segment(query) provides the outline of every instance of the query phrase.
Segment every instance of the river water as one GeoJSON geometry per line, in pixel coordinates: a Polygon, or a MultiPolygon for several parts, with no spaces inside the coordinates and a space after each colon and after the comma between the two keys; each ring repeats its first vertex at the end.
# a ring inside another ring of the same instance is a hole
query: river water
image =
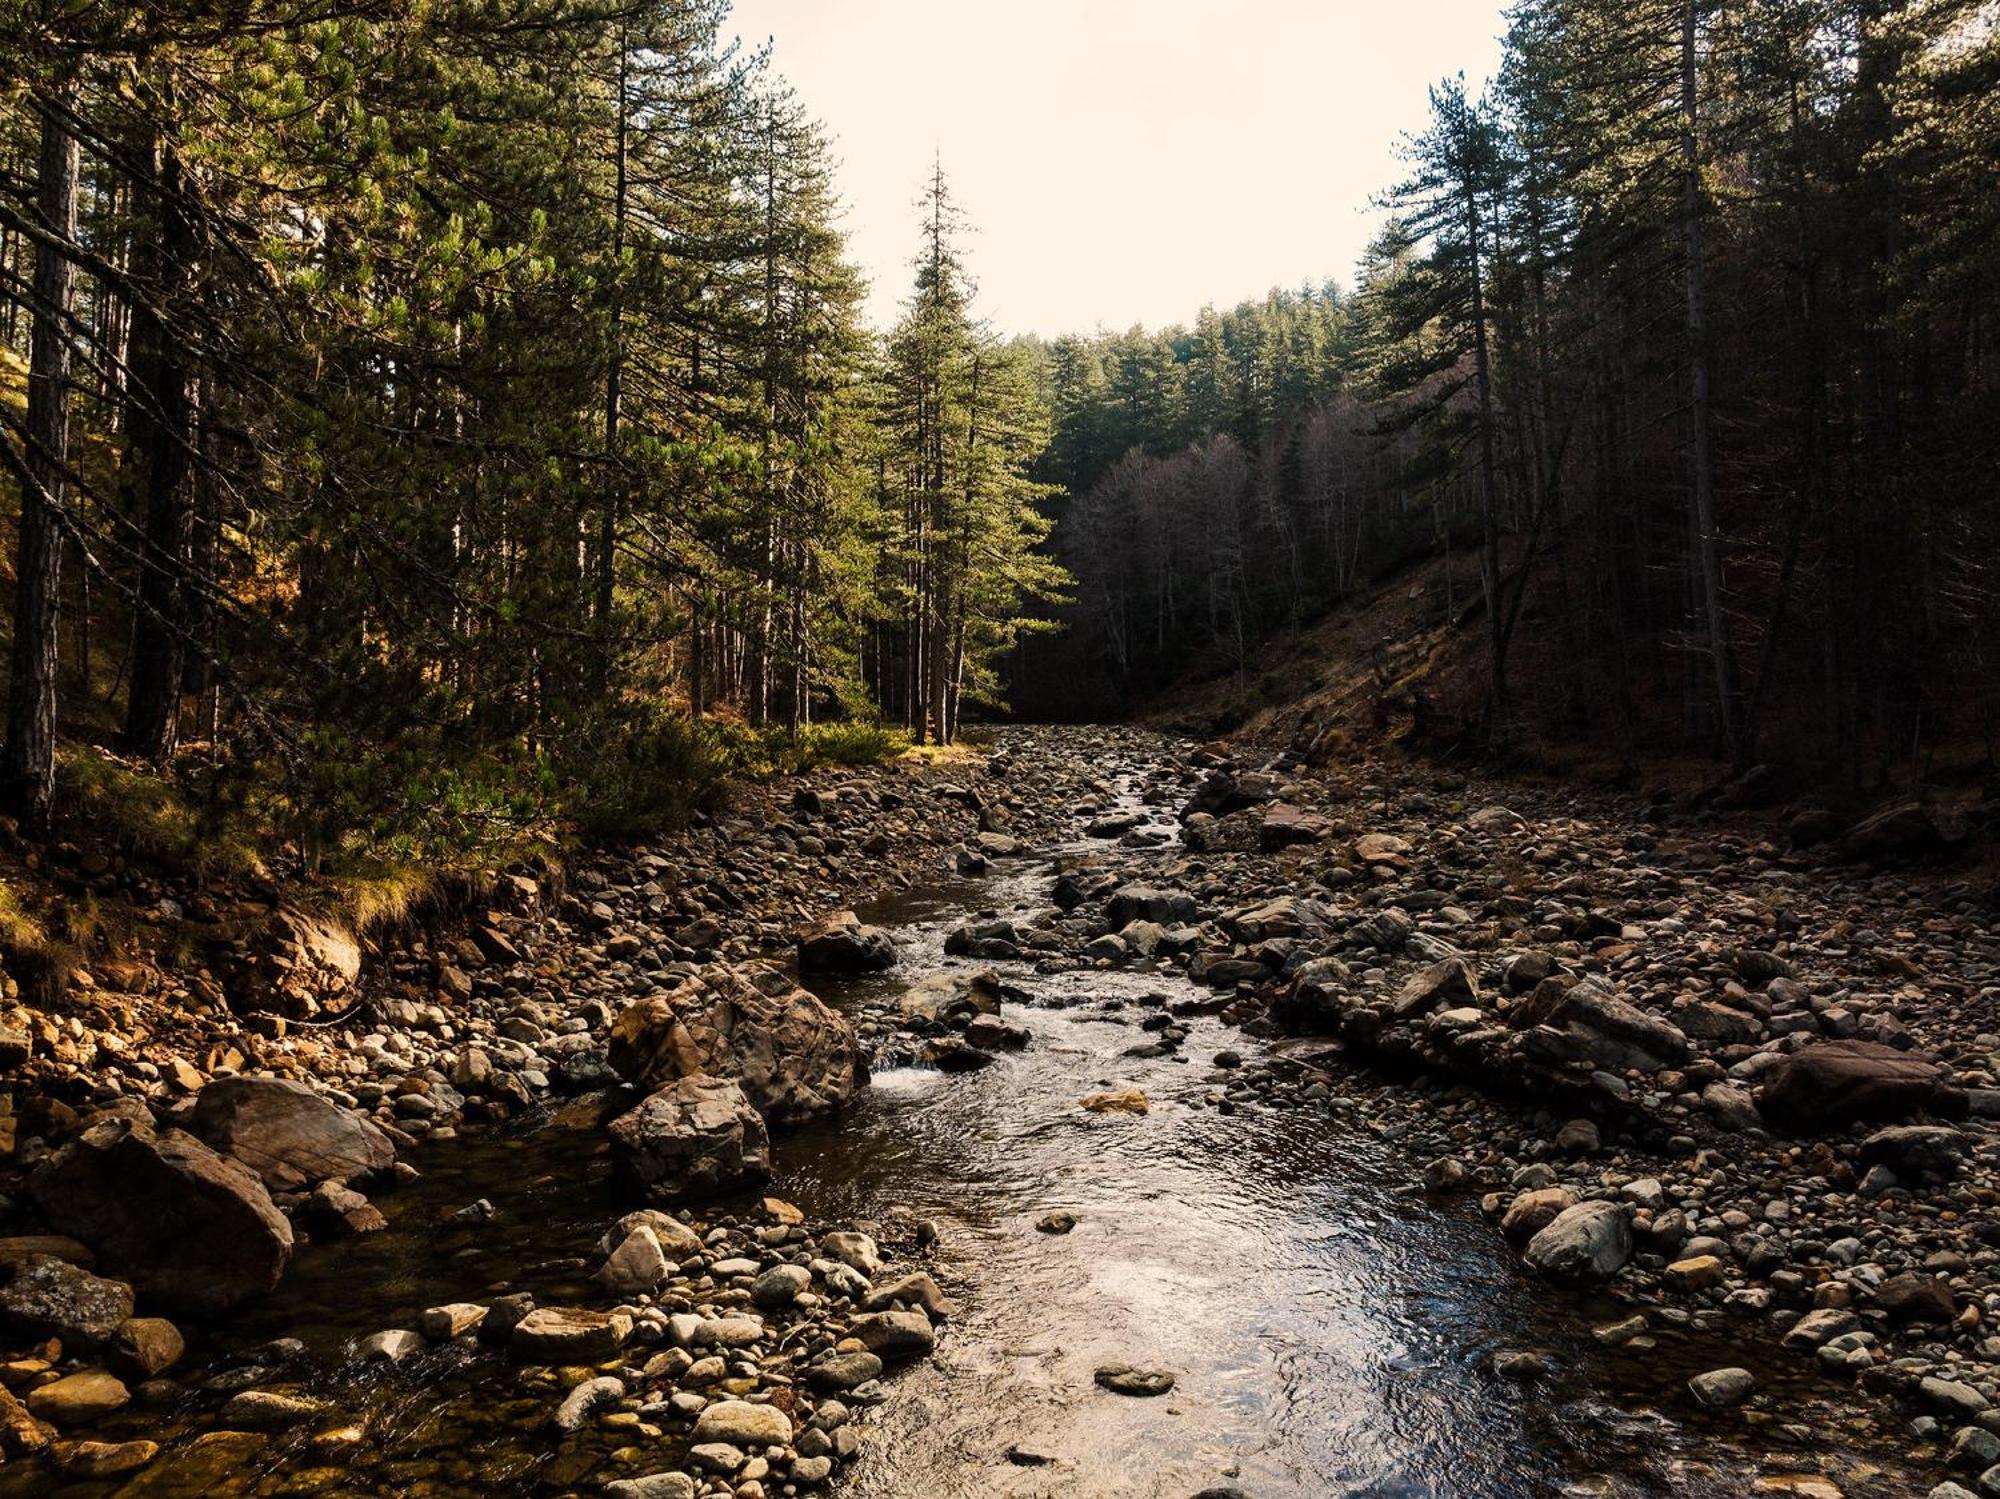
{"type": "MultiPolygon", "coordinates": [[[[1179,1499],[1232,1485],[1253,1498],[1809,1494],[1792,1475],[1829,1470],[1850,1499],[1924,1492],[1917,1475],[1894,1462],[1893,1416],[1829,1405],[1789,1358],[1774,1364],[1746,1336],[1662,1334],[1648,1350],[1602,1348],[1589,1330],[1628,1309],[1583,1303],[1532,1281],[1477,1213],[1409,1192],[1422,1165],[1347,1108],[1218,1110],[1204,1102],[1227,1082],[1211,1061],[1225,1047],[1255,1058],[1259,1045],[1203,1017],[1176,1056],[1132,1057],[1141,1012],[1197,992],[1173,973],[1012,974],[1035,998],[1007,1009],[1033,1036],[1027,1049],[971,1074],[892,1069],[835,1122],[779,1138],[776,1192],[818,1218],[872,1218],[909,1210],[940,1224],[939,1273],[961,1306],[933,1361],[897,1377],[842,1491],[878,1499],[1179,1499]],[[1708,1419],[1684,1397],[1688,1374],[1727,1363],[1752,1366],[1775,1408],[1708,1419]],[[1174,1373],[1173,1392],[1147,1401],[1098,1390],[1092,1371],[1113,1360],[1174,1373]],[[1528,1387],[1493,1378],[1484,1365],[1496,1349],[1546,1350],[1557,1372],[1528,1387]],[[1088,1115],[1076,1103],[1086,1092],[1142,1087],[1153,1107],[1144,1117],[1088,1115]],[[1038,1233],[1035,1222],[1055,1209],[1076,1215],[1073,1233],[1038,1233]]],[[[550,1436],[547,1393],[526,1389],[504,1355],[453,1347],[397,1368],[357,1372],[346,1356],[354,1340],[433,1305],[526,1286],[546,1301],[587,1297],[580,1257],[615,1213],[598,1131],[550,1125],[427,1145],[416,1157],[424,1180],[386,1202],[389,1231],[303,1254],[275,1299],[195,1352],[222,1362],[268,1337],[300,1337],[309,1354],[289,1377],[366,1425],[351,1446],[282,1441],[211,1471],[163,1459],[129,1494],[481,1495],[591,1490],[612,1475],[609,1438],[550,1436]],[[495,1211],[485,1223],[453,1222],[452,1213],[483,1196],[495,1211]]],[[[1057,849],[976,880],[945,879],[866,913],[897,931],[903,959],[893,976],[818,986],[835,1005],[860,1009],[955,961],[943,955],[944,935],[970,913],[1043,907],[1057,849]]],[[[213,1398],[121,1413],[93,1435],[171,1437],[212,1425],[213,1398]]],[[[46,1476],[16,1464],[0,1471],[0,1494],[56,1493],[46,1476]]],[[[93,1499],[114,1487],[75,1483],[59,1491],[93,1499]]]]}

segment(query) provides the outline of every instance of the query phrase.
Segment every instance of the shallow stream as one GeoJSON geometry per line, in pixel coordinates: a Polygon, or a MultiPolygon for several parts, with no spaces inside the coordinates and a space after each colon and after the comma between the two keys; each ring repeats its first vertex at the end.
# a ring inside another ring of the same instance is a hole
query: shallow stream
{"type": "MultiPolygon", "coordinates": [[[[937,1270],[961,1306],[933,1361],[897,1377],[842,1491],[875,1499],[1182,1499],[1233,1485],[1252,1497],[1812,1494],[1786,1475],[1831,1472],[1850,1499],[1924,1492],[1917,1474],[1894,1463],[1894,1413],[1830,1405],[1796,1360],[1766,1356],[1770,1333],[1660,1335],[1654,1347],[1605,1348],[1589,1330],[1629,1309],[1589,1305],[1533,1281],[1476,1211],[1409,1192],[1423,1164],[1348,1109],[1217,1111],[1217,1051],[1256,1055],[1259,1044],[1202,1017],[1176,1057],[1128,1057],[1147,1007],[1199,993],[1171,972],[1036,974],[1010,973],[1036,1000],[1007,1010],[1033,1033],[1028,1049],[968,1075],[904,1068],[879,1074],[863,1099],[829,1125],[780,1138],[774,1192],[819,1218],[875,1218],[899,1209],[935,1219],[942,1231],[937,1270]],[[1689,1374],[1729,1363],[1752,1367],[1769,1402],[1707,1419],[1683,1393],[1689,1374]],[[1094,1387],[1093,1369],[1113,1360],[1174,1372],[1177,1387],[1160,1399],[1128,1399],[1094,1387]],[[1557,1373],[1526,1387],[1492,1377],[1485,1364],[1496,1349],[1547,1351],[1557,1373]],[[1076,1103],[1086,1092],[1142,1087],[1153,1107],[1145,1117],[1087,1115],[1076,1103]],[[1076,1215],[1073,1233],[1038,1233],[1035,1222],[1055,1209],[1076,1215]]],[[[335,1448],[287,1439],[207,1473],[165,1457],[127,1490],[143,1494],[502,1494],[593,1490],[619,1471],[601,1434],[558,1439],[544,1425],[553,1396],[525,1388],[504,1353],[450,1347],[397,1367],[358,1372],[345,1356],[354,1341],[435,1304],[528,1287],[542,1300],[588,1299],[581,1258],[614,1214],[598,1130],[549,1124],[429,1144],[414,1157],[424,1179],[386,1200],[390,1230],[302,1255],[277,1296],[197,1354],[219,1358],[280,1335],[305,1340],[311,1355],[291,1382],[336,1403],[363,1432],[335,1448]],[[456,1224],[449,1215],[480,1197],[494,1204],[490,1221],[456,1224]]],[[[903,959],[893,977],[819,986],[833,1003],[858,1009],[945,965],[944,935],[970,913],[1045,905],[1053,853],[905,894],[866,914],[897,931],[903,959]]],[[[170,1437],[212,1425],[213,1396],[184,1409],[127,1410],[93,1435],[170,1437]]],[[[18,1464],[0,1472],[0,1495],[54,1492],[48,1478],[18,1464]]],[[[58,1492],[95,1496],[116,1487],[76,1483],[58,1492]]]]}

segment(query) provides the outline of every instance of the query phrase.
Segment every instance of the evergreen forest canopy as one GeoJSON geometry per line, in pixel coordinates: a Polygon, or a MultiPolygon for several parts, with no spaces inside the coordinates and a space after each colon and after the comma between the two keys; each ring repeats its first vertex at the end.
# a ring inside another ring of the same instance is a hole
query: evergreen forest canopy
{"type": "Polygon", "coordinates": [[[2000,668],[2000,5],[1982,0],[1522,0],[1509,9],[1503,70],[1483,98],[1451,78],[1432,90],[1430,126],[1409,144],[1408,176],[1383,194],[1394,216],[1348,290],[1282,292],[1182,328],[1057,341],[1046,352],[1054,435],[1040,474],[1066,491],[1056,553],[1075,576],[1076,605],[1062,639],[1034,645],[1019,701],[1029,712],[1102,712],[1140,700],[1196,663],[1242,672],[1260,639],[1302,623],[1405,560],[1445,553],[1476,565],[1477,652],[1420,689],[1486,744],[1575,735],[1614,747],[1686,748],[1742,767],[1771,758],[1872,781],[1953,741],[1991,760],[2000,668]]]}
{"type": "Polygon", "coordinates": [[[248,0],[231,5],[7,0],[0,38],[0,494],[18,501],[2,797],[29,828],[46,827],[60,794],[144,763],[199,787],[203,815],[247,814],[289,833],[309,861],[361,847],[456,847],[557,815],[633,832],[686,814],[729,755],[782,754],[876,721],[948,743],[971,705],[1076,715],[1127,709],[1195,664],[1243,673],[1259,646],[1410,560],[1445,552],[1477,567],[1478,666],[1434,688],[1491,745],[1557,732],[1696,747],[1743,767],[1772,754],[1879,774],[1948,735],[1988,740],[1996,711],[2000,460],[2000,6],[1981,0],[1523,0],[1509,11],[1505,67],[1484,97],[1441,82],[1383,234],[1352,285],[1285,292],[1163,332],[1004,340],[981,321],[945,171],[922,184],[902,318],[881,338],[862,327],[823,131],[764,58],[723,44],[723,0],[248,0]]]}
{"type": "Polygon", "coordinates": [[[722,44],[720,0],[279,0],[227,6],[29,2],[9,7],[0,225],[10,403],[4,455],[20,514],[4,795],[17,816],[45,824],[62,764],[58,725],[162,768],[192,757],[213,771],[215,797],[264,800],[315,849],[410,828],[446,841],[553,808],[633,827],[686,810],[675,798],[711,779],[719,745],[689,725],[722,714],[766,741],[798,742],[816,718],[892,715],[918,738],[951,739],[967,699],[996,697],[993,661],[1063,580],[1045,557],[1044,488],[1026,477],[1046,426],[1023,350],[1001,345],[977,319],[943,171],[926,184],[904,319],[880,344],[861,328],[822,133],[761,57],[722,44]]]}

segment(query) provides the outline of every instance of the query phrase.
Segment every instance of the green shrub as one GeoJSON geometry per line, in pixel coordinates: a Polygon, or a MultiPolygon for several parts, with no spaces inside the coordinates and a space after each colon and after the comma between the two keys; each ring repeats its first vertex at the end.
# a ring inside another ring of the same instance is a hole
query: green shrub
{"type": "Polygon", "coordinates": [[[911,749],[911,741],[906,731],[877,723],[846,721],[811,725],[804,729],[798,746],[802,769],[823,764],[858,766],[882,764],[899,758],[911,749]]]}
{"type": "Polygon", "coordinates": [[[728,776],[737,764],[741,747],[732,734],[707,723],[697,723],[679,711],[655,704],[618,716],[623,721],[606,723],[594,745],[578,745],[565,766],[564,802],[580,830],[597,837],[645,837],[683,827],[696,812],[712,811],[722,803],[728,776]]]}
{"type": "Polygon", "coordinates": [[[240,808],[214,797],[206,798],[147,767],[125,761],[86,744],[66,748],[59,757],[57,769],[57,804],[62,813],[85,823],[124,850],[174,870],[204,875],[248,875],[262,868],[252,830],[246,826],[240,808]]]}

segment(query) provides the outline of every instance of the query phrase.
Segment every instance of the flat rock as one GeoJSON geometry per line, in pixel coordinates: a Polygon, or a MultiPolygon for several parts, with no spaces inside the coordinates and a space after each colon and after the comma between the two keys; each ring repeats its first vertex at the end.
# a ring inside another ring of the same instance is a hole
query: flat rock
{"type": "Polygon", "coordinates": [[[130,1402],[130,1393],[122,1381],[104,1370],[87,1370],[59,1378],[30,1391],[25,1401],[33,1416],[65,1429],[88,1423],[123,1407],[130,1402]]]}
{"type": "Polygon", "coordinates": [[[235,1077],[212,1080],[201,1090],[188,1129],[217,1152],[243,1162],[273,1189],[348,1180],[386,1170],[396,1161],[393,1143],[372,1121],[330,1102],[303,1084],[275,1078],[235,1077]]]}
{"type": "Polygon", "coordinates": [[[133,1315],[133,1289],[125,1282],[101,1278],[69,1262],[43,1254],[35,1254],[18,1263],[10,1280],[0,1290],[0,1328],[31,1338],[56,1337],[71,1345],[90,1348],[106,1342],[133,1315]]]}
{"type": "Polygon", "coordinates": [[[578,1308],[550,1307],[533,1309],[514,1326],[509,1343],[518,1356],[532,1362],[556,1364],[590,1363],[605,1359],[617,1352],[631,1335],[632,1319],[623,1312],[604,1312],[578,1308]]]}
{"type": "Polygon", "coordinates": [[[722,1443],[755,1450],[770,1445],[786,1445],[792,1441],[793,1429],[789,1417],[775,1406],[735,1400],[717,1401],[705,1408],[697,1419],[692,1438],[695,1443],[722,1443]]]}

